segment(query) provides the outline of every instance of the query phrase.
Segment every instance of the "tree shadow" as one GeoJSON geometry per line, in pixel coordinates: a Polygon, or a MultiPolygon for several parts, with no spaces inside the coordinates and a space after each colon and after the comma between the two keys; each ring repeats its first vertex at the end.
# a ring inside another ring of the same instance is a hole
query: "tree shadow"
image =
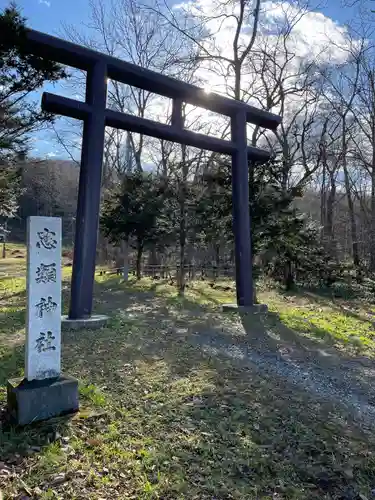
{"type": "MultiPolygon", "coordinates": [[[[170,306],[195,312],[199,311],[204,312],[208,312],[212,311],[212,306],[204,304],[199,304],[185,296],[180,298],[177,294],[172,295],[163,293],[162,286],[168,283],[168,280],[159,280],[151,285],[148,290],[137,289],[132,283],[127,284],[115,278],[113,279],[95,283],[95,307],[98,312],[108,312],[108,305],[111,310],[133,308],[141,303],[148,307],[164,305],[164,307],[170,306]]],[[[194,289],[194,293],[198,293],[198,290],[194,289]]],[[[212,300],[207,294],[206,298],[212,300]]]]}
{"type": "MultiPolygon", "coordinates": [[[[374,297],[371,297],[371,301],[362,297],[340,295],[329,289],[322,289],[315,287],[306,288],[300,287],[302,288],[296,288],[290,291],[279,290],[280,295],[287,297],[299,297],[314,302],[323,306],[327,306],[327,302],[332,307],[339,310],[344,303],[348,308],[355,309],[361,309],[365,310],[374,299],[374,297]]],[[[375,310],[370,310],[373,315],[375,310]]]]}
{"type": "Polygon", "coordinates": [[[374,308],[370,306],[369,302],[361,299],[347,299],[330,295],[326,292],[319,292],[319,290],[301,289],[297,289],[289,292],[281,292],[281,295],[287,298],[299,297],[324,307],[328,304],[330,308],[360,321],[368,323],[375,327],[375,320],[371,320],[371,316],[375,316],[375,312],[374,308]]]}
{"type": "MultiPolygon", "coordinates": [[[[343,416],[333,404],[318,402],[308,394],[300,391],[281,378],[277,379],[266,374],[260,374],[251,363],[229,357],[221,350],[213,355],[201,348],[210,334],[200,334],[199,343],[191,340],[192,331],[204,327],[205,319],[190,319],[185,333],[164,328],[166,309],[155,306],[152,313],[158,324],[151,329],[148,311],[142,318],[129,316],[129,309],[105,329],[78,335],[72,331],[67,333],[64,344],[64,357],[67,371],[73,371],[100,387],[115,407],[124,409],[124,418],[115,424],[119,434],[116,446],[129,434],[137,437],[137,444],[148,458],[138,463],[150,483],[158,482],[153,471],[157,468],[158,476],[168,478],[157,490],[160,498],[265,498],[274,496],[284,498],[355,498],[358,492],[368,493],[373,477],[370,461],[363,458],[364,446],[372,450],[373,442],[363,435],[347,415],[343,416]],[[348,461],[356,459],[356,475],[348,480],[348,461]]],[[[248,337],[238,335],[232,341],[241,347],[254,345],[248,337]]],[[[228,337],[218,329],[211,335],[224,346],[228,346],[228,337]]],[[[264,322],[261,317],[256,331],[261,334],[264,322]]],[[[96,450],[96,459],[100,460],[106,453],[96,450]]],[[[254,321],[251,325],[251,335],[255,337],[254,321]]]]}
{"type": "Polygon", "coordinates": [[[337,394],[337,399],[343,398],[372,406],[375,402],[375,362],[364,355],[351,355],[338,348],[334,345],[334,339],[330,333],[321,328],[313,327],[314,338],[304,336],[284,324],[277,313],[269,313],[265,315],[254,316],[243,314],[240,319],[247,334],[246,339],[240,341],[248,349],[264,356],[270,356],[286,365],[293,366],[295,370],[291,371],[290,375],[297,377],[297,382],[308,386],[306,379],[311,379],[317,381],[323,389],[324,380],[337,394]],[[304,374],[301,380],[300,373],[304,374]]]}
{"type": "MultiPolygon", "coordinates": [[[[20,299],[20,303],[24,303],[24,302],[26,298],[26,291],[25,289],[21,289],[23,290],[11,292],[5,296],[7,300],[10,299],[18,298],[20,299]]],[[[1,298],[2,300],[2,297],[1,298]]],[[[13,302],[12,303],[13,305],[13,302]]]]}
{"type": "Polygon", "coordinates": [[[22,344],[6,350],[0,357],[0,385],[5,386],[8,379],[17,377],[22,376],[23,372],[24,360],[24,344],[22,344]]]}
{"type": "MultiPolygon", "coordinates": [[[[0,331],[0,354],[2,353],[4,348],[7,349],[10,347],[17,346],[21,343],[23,343],[24,337],[24,329],[26,314],[25,309],[14,310],[13,305],[11,311],[7,312],[0,313],[0,322],[1,326],[0,331]]],[[[0,374],[1,372],[1,366],[0,368],[0,374]]]]}
{"type": "MultiPolygon", "coordinates": [[[[21,427],[13,424],[10,420],[6,408],[6,396],[5,391],[0,393],[0,459],[9,466],[16,467],[20,465],[25,458],[38,454],[46,447],[67,433],[67,427],[72,417],[66,416],[55,418],[21,427]]],[[[0,386],[6,386],[8,378],[9,379],[23,376],[24,357],[24,344],[8,349],[0,356],[0,386]]]]}
{"type": "MultiPolygon", "coordinates": [[[[148,292],[119,291],[116,302],[107,297],[107,292],[105,285],[102,290],[97,288],[98,296],[103,299],[101,312],[108,312],[108,305],[123,318],[124,325],[134,329],[148,329],[163,328],[169,332],[174,342],[184,342],[198,346],[214,353],[237,359],[245,367],[255,362],[272,373],[269,366],[273,366],[274,374],[308,390],[322,393],[337,400],[344,399],[346,404],[353,406],[357,404],[367,406],[375,403],[375,364],[367,356],[348,354],[336,347],[337,341],[331,333],[322,328],[309,324],[309,337],[287,327],[276,313],[269,313],[265,315],[241,315],[240,322],[234,318],[230,319],[211,307],[202,307],[186,299],[177,306],[175,300],[148,292]],[[332,389],[331,393],[324,388],[327,383],[332,389]]],[[[148,349],[140,344],[139,349],[148,349]]]]}
{"type": "MultiPolygon", "coordinates": [[[[110,325],[99,330],[68,331],[63,334],[62,354],[64,371],[92,384],[102,400],[109,417],[96,425],[85,423],[84,429],[74,429],[72,444],[74,461],[63,455],[63,467],[58,463],[48,469],[34,457],[53,441],[61,445],[60,437],[69,432],[70,418],[58,419],[19,430],[3,426],[0,431],[0,456],[9,464],[16,456],[16,465],[28,475],[32,466],[38,481],[46,482],[63,469],[76,495],[83,491],[86,498],[111,497],[114,486],[89,482],[92,468],[108,467],[107,478],[116,473],[116,494],[120,497],[147,498],[140,479],[160,498],[238,499],[281,498],[357,498],[359,493],[368,496],[374,480],[373,437],[362,433],[347,413],[331,403],[319,401],[281,376],[259,371],[250,355],[268,356],[270,366],[278,358],[293,366],[298,362],[308,364],[306,357],[311,349],[311,358],[319,357],[319,349],[328,349],[318,342],[304,339],[281,323],[277,315],[242,317],[242,324],[216,311],[202,308],[193,302],[176,303],[150,292],[126,290],[106,284],[96,284],[96,311],[111,313],[110,325]],[[282,349],[287,346],[294,348],[288,359],[282,349]],[[79,469],[83,476],[74,475],[79,469]],[[303,353],[300,360],[297,348],[303,353]],[[243,356],[232,356],[239,351],[243,356]]],[[[1,382],[16,375],[22,363],[23,349],[18,346],[0,357],[1,382]]],[[[55,485],[55,494],[67,497],[65,486],[55,485]]]]}
{"type": "MultiPolygon", "coordinates": [[[[234,368],[222,369],[215,372],[212,390],[205,391],[188,403],[183,401],[180,408],[196,434],[201,435],[201,439],[177,445],[172,454],[186,458],[188,474],[196,470],[206,470],[216,487],[206,492],[217,498],[227,498],[231,493],[236,498],[355,498],[361,490],[360,476],[348,478],[345,467],[349,456],[355,457],[360,449],[351,425],[334,416],[335,410],[329,405],[320,405],[299,393],[292,393],[290,386],[260,378],[251,370],[240,373],[234,368]],[[253,497],[249,490],[249,484],[257,485],[253,497]],[[223,481],[223,470],[225,470],[225,481],[223,481]]],[[[370,472],[371,466],[366,464],[364,468],[366,472],[370,472]]],[[[166,425],[173,425],[173,421],[167,418],[166,425]]]]}

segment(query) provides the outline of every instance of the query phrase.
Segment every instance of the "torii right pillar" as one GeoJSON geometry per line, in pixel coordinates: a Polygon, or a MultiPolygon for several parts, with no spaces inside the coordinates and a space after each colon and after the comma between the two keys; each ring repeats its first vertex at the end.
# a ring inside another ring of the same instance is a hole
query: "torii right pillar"
{"type": "Polygon", "coordinates": [[[247,142],[247,119],[245,111],[241,111],[231,118],[231,137],[232,141],[236,146],[236,151],[232,155],[232,195],[233,217],[233,227],[235,246],[235,266],[236,284],[237,304],[223,304],[223,311],[233,311],[238,310],[241,312],[252,313],[267,312],[267,305],[254,304],[254,288],[252,268],[251,227],[249,200],[249,176],[248,169],[249,162],[247,142]]]}

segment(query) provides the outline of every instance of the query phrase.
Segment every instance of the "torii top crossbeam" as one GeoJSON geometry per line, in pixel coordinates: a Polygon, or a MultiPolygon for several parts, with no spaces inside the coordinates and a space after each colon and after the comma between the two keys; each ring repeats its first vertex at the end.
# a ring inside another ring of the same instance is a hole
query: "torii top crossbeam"
{"type": "Polygon", "coordinates": [[[228,116],[233,116],[239,111],[246,112],[247,122],[273,130],[281,123],[281,118],[277,115],[261,110],[242,102],[238,101],[213,93],[208,93],[204,90],[191,84],[186,83],[173,78],[96,51],[31,29],[28,34],[30,49],[35,53],[49,58],[66,65],[89,72],[99,61],[107,66],[107,77],[114,80],[127,84],[173,99],[179,99],[190,104],[228,116]]]}
{"type": "Polygon", "coordinates": [[[198,87],[61,39],[30,29],[27,34],[29,50],[35,54],[75,68],[87,71],[86,86],[86,101],[82,102],[48,93],[43,94],[42,107],[47,111],[83,120],[84,124],[74,252],[70,312],[70,319],[83,319],[91,316],[99,210],[105,126],[109,126],[201,148],[232,156],[233,220],[235,239],[237,302],[243,306],[251,306],[253,302],[253,290],[251,257],[248,176],[248,160],[263,162],[269,159],[270,153],[259,148],[247,146],[246,125],[251,123],[274,131],[281,121],[280,117],[249,105],[214,93],[208,93],[198,87]],[[173,99],[171,126],[109,109],[106,106],[108,78],[173,99]],[[231,141],[224,140],[186,130],[183,125],[182,106],[183,102],[231,117],[231,141]]]}

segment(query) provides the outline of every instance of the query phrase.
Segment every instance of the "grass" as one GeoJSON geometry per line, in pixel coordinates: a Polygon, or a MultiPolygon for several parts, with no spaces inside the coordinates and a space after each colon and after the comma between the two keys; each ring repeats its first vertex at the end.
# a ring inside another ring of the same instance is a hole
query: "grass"
{"type": "MultiPolygon", "coordinates": [[[[98,277],[96,288],[96,311],[111,312],[111,324],[98,331],[67,332],[63,338],[63,368],[80,379],[81,412],[72,419],[61,418],[19,430],[4,424],[0,433],[0,486],[6,498],[77,499],[273,499],[369,499],[375,483],[374,439],[371,430],[361,428],[337,405],[317,400],[277,379],[268,377],[223,356],[206,353],[196,344],[187,340],[197,332],[211,330],[218,335],[229,335],[234,328],[238,336],[246,335],[235,316],[222,315],[217,308],[220,304],[235,299],[231,283],[221,282],[212,287],[206,282],[195,282],[188,287],[182,300],[168,283],[149,279],[123,284],[119,278],[98,277]]],[[[286,328],[295,342],[335,347],[346,356],[355,356],[359,349],[363,355],[373,355],[373,341],[370,305],[332,301],[308,294],[290,295],[264,289],[259,296],[282,321],[270,319],[269,329],[275,327],[281,336],[286,328]],[[349,339],[356,335],[361,341],[353,346],[349,339]]],[[[5,402],[4,384],[7,377],[21,375],[23,366],[24,282],[20,281],[15,289],[7,282],[8,291],[0,300],[0,401],[5,402]]]]}
{"type": "MultiPolygon", "coordinates": [[[[311,339],[324,342],[348,353],[355,354],[361,353],[371,358],[375,356],[375,306],[370,303],[363,303],[352,300],[347,301],[311,293],[283,294],[274,290],[260,287],[258,298],[259,302],[267,304],[270,311],[276,313],[282,324],[304,336],[311,339]]],[[[139,281],[130,281],[130,286],[132,290],[144,292],[152,292],[167,299],[168,303],[181,307],[189,307],[192,303],[207,309],[214,309],[224,303],[235,302],[234,283],[227,281],[218,281],[213,284],[206,281],[196,281],[187,288],[184,298],[179,298],[175,288],[166,281],[155,281],[149,278],[144,278],[139,281]]],[[[117,278],[106,280],[110,288],[127,290],[129,288],[117,278]]]]}
{"type": "Polygon", "coordinates": [[[372,303],[351,300],[335,299],[310,293],[300,293],[295,295],[268,294],[270,309],[277,312],[282,323],[289,328],[308,338],[325,343],[351,354],[363,354],[371,358],[375,356],[375,323],[374,319],[375,309],[372,303]]]}

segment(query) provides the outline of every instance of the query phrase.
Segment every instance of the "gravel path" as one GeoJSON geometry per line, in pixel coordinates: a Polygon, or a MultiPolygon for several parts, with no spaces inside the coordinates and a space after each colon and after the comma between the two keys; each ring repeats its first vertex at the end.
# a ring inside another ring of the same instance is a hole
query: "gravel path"
{"type": "MultiPolygon", "coordinates": [[[[159,328],[170,333],[172,343],[174,337],[197,346],[212,356],[223,355],[242,365],[293,384],[313,394],[319,398],[345,407],[355,417],[363,423],[373,426],[375,422],[375,362],[365,357],[353,356],[313,339],[309,339],[287,328],[270,313],[261,320],[255,321],[210,311],[204,311],[198,306],[175,311],[161,298],[157,298],[152,294],[127,294],[128,303],[125,308],[127,317],[141,320],[144,327],[159,328]]],[[[109,298],[112,307],[116,306],[113,292],[109,298]]],[[[122,292],[118,297],[124,311],[123,296],[122,292]]]]}
{"type": "Polygon", "coordinates": [[[203,351],[211,355],[224,355],[234,359],[241,364],[255,369],[259,372],[264,372],[272,376],[276,376],[300,387],[322,398],[342,405],[361,420],[368,424],[373,424],[375,420],[375,385],[373,380],[375,376],[375,367],[369,368],[358,362],[346,360],[330,368],[326,366],[320,366],[316,361],[292,359],[280,351],[275,352],[265,349],[259,351],[245,339],[237,339],[231,343],[217,335],[213,330],[211,333],[197,332],[190,336],[190,341],[201,347],[203,351]]]}

